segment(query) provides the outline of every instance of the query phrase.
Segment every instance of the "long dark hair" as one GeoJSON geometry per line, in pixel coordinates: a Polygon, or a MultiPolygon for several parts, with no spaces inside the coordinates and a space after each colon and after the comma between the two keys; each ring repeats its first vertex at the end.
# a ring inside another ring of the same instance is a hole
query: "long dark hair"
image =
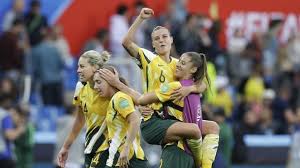
{"type": "Polygon", "coordinates": [[[193,66],[197,67],[197,69],[195,73],[193,73],[193,79],[195,82],[202,81],[205,77],[207,81],[209,86],[211,85],[210,79],[208,75],[207,68],[207,63],[205,54],[201,53],[193,52],[186,52],[185,54],[191,58],[191,62],[193,63],[193,66]]]}

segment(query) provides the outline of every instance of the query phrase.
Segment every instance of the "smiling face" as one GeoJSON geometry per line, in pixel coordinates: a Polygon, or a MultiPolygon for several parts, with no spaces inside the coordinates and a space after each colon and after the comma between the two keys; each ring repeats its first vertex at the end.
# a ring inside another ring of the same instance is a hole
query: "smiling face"
{"type": "Polygon", "coordinates": [[[186,54],[183,54],[180,58],[176,65],[176,68],[175,75],[178,80],[188,79],[192,79],[193,72],[194,73],[195,73],[197,69],[191,61],[191,57],[186,54]]]}
{"type": "Polygon", "coordinates": [[[93,79],[94,83],[94,89],[98,92],[101,97],[111,97],[111,92],[113,89],[108,83],[108,82],[99,76],[101,75],[97,72],[96,72],[93,79]]]}
{"type": "Polygon", "coordinates": [[[163,27],[159,27],[161,28],[156,28],[152,33],[152,44],[155,50],[155,52],[159,54],[160,55],[165,55],[170,53],[171,47],[173,42],[173,38],[170,35],[170,34],[169,30],[163,27]]]}
{"type": "Polygon", "coordinates": [[[80,81],[82,82],[86,82],[92,79],[93,76],[95,71],[96,71],[96,67],[93,66],[88,63],[88,59],[86,58],[80,57],[78,64],[78,68],[77,71],[79,78],[80,81]]]}

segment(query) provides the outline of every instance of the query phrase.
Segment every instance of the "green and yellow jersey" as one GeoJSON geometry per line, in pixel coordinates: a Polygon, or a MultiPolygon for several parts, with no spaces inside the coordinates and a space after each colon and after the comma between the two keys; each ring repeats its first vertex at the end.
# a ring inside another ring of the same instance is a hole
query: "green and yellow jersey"
{"type": "MultiPolygon", "coordinates": [[[[107,114],[106,121],[108,132],[108,137],[110,146],[109,149],[109,157],[107,163],[108,166],[112,166],[114,160],[117,153],[118,152],[120,153],[126,140],[127,130],[128,132],[129,125],[126,119],[128,115],[134,112],[135,112],[134,104],[132,98],[126,94],[120,91],[116,93],[115,93],[111,100],[107,109],[107,114]]],[[[140,134],[138,133],[130,148],[129,157],[130,160],[133,156],[135,153],[135,157],[142,160],[145,160],[145,156],[140,142],[140,134]]]]}
{"type": "Polygon", "coordinates": [[[170,99],[172,92],[177,89],[182,87],[181,83],[177,81],[176,82],[166,83],[164,84],[159,88],[155,90],[155,93],[158,98],[163,105],[167,107],[168,110],[168,114],[172,116],[176,119],[180,121],[183,121],[183,113],[184,101],[175,101],[177,102],[170,100],[170,99]]]}
{"type": "Polygon", "coordinates": [[[109,148],[108,141],[108,137],[107,130],[105,130],[103,134],[100,135],[100,137],[97,137],[97,132],[98,132],[106,117],[107,109],[109,103],[109,99],[100,97],[99,93],[93,89],[91,87],[89,83],[87,83],[83,85],[79,82],[78,82],[75,93],[73,101],[73,104],[79,106],[82,110],[83,113],[85,117],[86,129],[87,127],[86,133],[85,148],[89,147],[90,148],[89,152],[84,151],[86,152],[84,153],[95,153],[100,152],[105,150],[109,148]]]}
{"type": "MultiPolygon", "coordinates": [[[[166,62],[157,55],[143,48],[139,48],[138,55],[139,53],[138,65],[140,68],[142,72],[143,78],[143,89],[144,93],[152,92],[156,89],[160,88],[161,84],[168,83],[175,81],[175,77],[176,63],[179,61],[176,59],[171,57],[171,62],[169,63],[166,62]]],[[[161,103],[155,103],[150,106],[155,110],[160,110],[162,106],[161,103]]],[[[144,119],[147,120],[151,117],[144,119]]]]}

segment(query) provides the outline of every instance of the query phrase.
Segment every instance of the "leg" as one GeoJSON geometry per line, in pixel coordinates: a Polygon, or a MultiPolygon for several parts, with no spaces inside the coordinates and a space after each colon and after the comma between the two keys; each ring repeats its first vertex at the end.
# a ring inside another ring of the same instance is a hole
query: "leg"
{"type": "Polygon", "coordinates": [[[202,123],[203,123],[202,126],[202,133],[203,135],[214,134],[219,134],[219,130],[220,130],[219,126],[215,121],[203,120],[202,123]]]}
{"type": "Polygon", "coordinates": [[[182,139],[200,139],[201,137],[201,133],[199,128],[198,125],[191,123],[177,122],[173,124],[168,128],[163,142],[164,144],[172,142],[176,142],[182,139]]]}
{"type": "Polygon", "coordinates": [[[205,136],[203,140],[202,146],[201,150],[202,148],[202,168],[211,168],[212,166],[212,164],[215,159],[218,147],[219,139],[219,129],[220,129],[217,123],[213,121],[203,120],[203,122],[202,131],[205,136]]]}
{"type": "Polygon", "coordinates": [[[191,123],[176,122],[168,128],[166,135],[164,139],[164,144],[166,144],[170,142],[174,142],[178,141],[182,139],[187,139],[187,143],[189,147],[193,154],[197,167],[199,167],[201,165],[202,157],[202,153],[201,155],[202,149],[201,150],[202,139],[201,132],[197,124],[191,123]]]}

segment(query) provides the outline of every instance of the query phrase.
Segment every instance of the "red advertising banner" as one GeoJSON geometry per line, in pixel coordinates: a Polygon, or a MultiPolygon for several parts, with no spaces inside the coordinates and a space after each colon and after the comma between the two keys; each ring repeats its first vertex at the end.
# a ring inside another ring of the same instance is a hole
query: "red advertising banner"
{"type": "Polygon", "coordinates": [[[201,13],[206,14],[210,16],[218,16],[222,23],[222,35],[221,39],[222,43],[226,42],[226,39],[232,36],[233,32],[237,29],[241,29],[244,33],[247,38],[250,39],[254,32],[264,32],[268,30],[270,20],[279,19],[283,21],[283,24],[281,32],[279,36],[279,40],[283,43],[287,41],[290,36],[294,33],[300,31],[300,1],[298,0],[242,0],[207,0],[203,1],[195,0],[189,0],[188,7],[189,11],[196,13],[201,13]]]}

